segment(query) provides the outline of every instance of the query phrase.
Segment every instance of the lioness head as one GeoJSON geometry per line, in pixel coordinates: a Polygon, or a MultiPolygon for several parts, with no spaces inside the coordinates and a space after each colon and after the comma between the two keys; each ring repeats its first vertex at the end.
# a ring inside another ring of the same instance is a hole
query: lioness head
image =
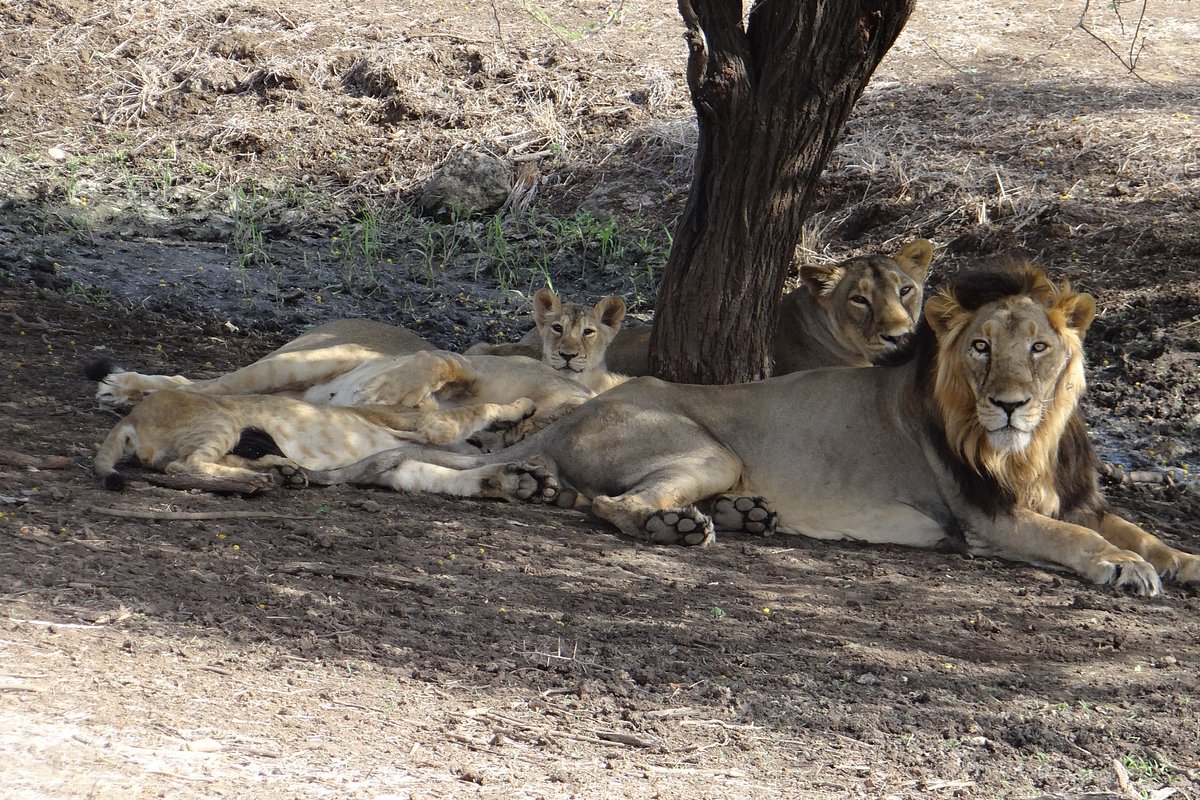
{"type": "Polygon", "coordinates": [[[1024,262],[1004,271],[965,276],[926,302],[925,316],[938,339],[935,396],[944,418],[948,436],[968,460],[995,473],[1005,471],[993,461],[1019,454],[1050,457],[1085,387],[1082,337],[1095,315],[1095,303],[1092,297],[1052,283],[1041,269],[1024,262]]]}
{"type": "Polygon", "coordinates": [[[603,367],[605,351],[618,331],[626,313],[625,303],[619,296],[605,296],[592,307],[569,302],[563,303],[552,290],[543,287],[535,294],[533,304],[533,317],[542,341],[543,361],[555,369],[567,373],[580,373],[592,368],[603,367]]]}
{"type": "Polygon", "coordinates": [[[926,239],[916,239],[904,245],[895,255],[871,254],[830,265],[803,265],[799,271],[803,282],[827,314],[844,341],[856,348],[874,363],[886,362],[892,355],[904,349],[915,332],[922,308],[923,290],[932,257],[932,244],[926,239]]]}

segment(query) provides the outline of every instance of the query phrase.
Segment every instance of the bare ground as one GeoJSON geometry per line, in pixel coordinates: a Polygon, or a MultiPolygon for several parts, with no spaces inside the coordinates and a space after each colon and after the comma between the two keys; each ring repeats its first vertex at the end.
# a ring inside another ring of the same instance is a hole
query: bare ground
{"type": "MultiPolygon", "coordinates": [[[[78,363],[101,354],[142,370],[213,374],[253,360],[308,323],[358,313],[408,325],[445,347],[520,330],[523,294],[546,279],[579,296],[619,290],[644,312],[686,186],[693,128],[681,75],[683,48],[674,10],[635,3],[401,7],[360,3],[345,11],[294,0],[271,9],[221,2],[116,4],[35,1],[0,5],[0,261],[3,379],[0,511],[0,794],[7,798],[250,797],[256,798],[1027,797],[1107,792],[1116,797],[1200,797],[1200,596],[1176,586],[1156,600],[1133,599],[1034,568],[940,554],[802,540],[725,538],[708,551],[643,547],[579,512],[344,489],[229,497],[140,486],[121,496],[97,490],[86,467],[113,418],[95,411],[78,363]],[[536,165],[536,203],[501,218],[437,223],[412,206],[420,187],[449,149],[467,147],[536,165]],[[32,469],[15,455],[63,458],[32,469]]],[[[938,280],[978,257],[1020,247],[1098,297],[1103,311],[1089,337],[1091,418],[1115,502],[1171,543],[1197,551],[1200,359],[1200,174],[1194,130],[1199,109],[1195,11],[1184,2],[1156,3],[1136,78],[1078,29],[1074,4],[973,4],[919,11],[861,103],[830,169],[801,256],[826,259],[924,234],[939,244],[938,280]]],[[[1121,52],[1129,39],[1111,25],[1097,31],[1121,52]]]]}

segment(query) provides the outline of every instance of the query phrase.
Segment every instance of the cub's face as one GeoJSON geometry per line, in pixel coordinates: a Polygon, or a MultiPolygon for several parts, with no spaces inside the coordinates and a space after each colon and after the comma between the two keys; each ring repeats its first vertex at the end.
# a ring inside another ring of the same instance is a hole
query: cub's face
{"type": "Polygon", "coordinates": [[[592,307],[574,303],[563,303],[551,290],[544,288],[535,293],[533,315],[542,341],[543,361],[555,369],[568,374],[581,373],[590,368],[604,363],[604,354],[619,329],[626,312],[624,301],[616,296],[605,297],[592,307]]]}
{"type": "Polygon", "coordinates": [[[905,245],[894,255],[874,254],[856,258],[834,265],[807,265],[801,268],[801,278],[828,315],[832,327],[844,341],[873,363],[884,363],[899,352],[905,351],[915,331],[922,310],[923,290],[932,256],[932,246],[927,240],[917,239],[905,245]]]}
{"type": "Polygon", "coordinates": [[[1082,337],[1096,310],[1091,296],[1067,292],[1043,302],[1028,296],[1009,297],[967,312],[943,294],[930,301],[925,313],[939,338],[939,360],[953,378],[945,381],[939,376],[938,399],[943,408],[970,404],[991,449],[998,452],[1022,452],[1034,441],[1037,428],[1052,415],[1070,414],[1084,389],[1082,337]]]}

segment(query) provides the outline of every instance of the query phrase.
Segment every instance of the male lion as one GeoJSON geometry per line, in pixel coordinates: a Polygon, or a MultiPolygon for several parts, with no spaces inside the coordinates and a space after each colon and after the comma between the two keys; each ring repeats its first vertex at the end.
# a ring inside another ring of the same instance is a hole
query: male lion
{"type": "MultiPolygon", "coordinates": [[[[522,421],[533,412],[533,403],[526,398],[506,405],[475,404],[444,411],[416,411],[389,406],[363,405],[353,407],[321,406],[278,395],[207,396],[200,393],[166,389],[149,395],[112,429],[98,450],[92,469],[108,489],[120,489],[125,482],[116,465],[131,455],[145,465],[169,474],[244,481],[253,485],[305,485],[305,470],[333,470],[408,441],[445,446],[458,442],[487,425],[522,421]],[[266,435],[273,452],[250,459],[233,453],[246,433],[266,435]]],[[[453,474],[442,468],[413,465],[414,469],[394,472],[384,484],[411,490],[430,488],[450,494],[492,497],[519,496],[523,481],[534,480],[522,469],[507,465],[453,474]]]]}
{"type": "MultiPolygon", "coordinates": [[[[894,362],[906,356],[921,313],[923,291],[932,258],[932,244],[924,239],[913,239],[891,256],[881,253],[855,257],[836,264],[805,264],[799,269],[803,285],[783,296],[772,344],[775,375],[828,366],[865,366],[894,362]]],[[[651,328],[646,326],[616,331],[605,351],[604,369],[617,378],[583,379],[598,391],[624,381],[625,376],[648,375],[648,350],[651,328]]],[[[558,340],[546,341],[548,327],[542,319],[554,319],[554,311],[540,312],[536,295],[533,315],[536,326],[517,343],[494,345],[474,345],[467,351],[540,357],[557,367],[552,358],[558,340]]],[[[617,298],[604,298],[589,320],[600,333],[604,329],[601,305],[617,298]]],[[[577,316],[587,308],[574,306],[577,316]]]]}
{"type": "Polygon", "coordinates": [[[1109,510],[1097,487],[1096,458],[1077,405],[1085,387],[1082,336],[1096,312],[1092,297],[1052,283],[1040,268],[1024,263],[966,274],[928,302],[912,360],[901,366],[865,369],[819,369],[736,386],[675,385],[650,378],[636,379],[594,398],[566,418],[506,452],[471,458],[406,447],[349,469],[369,472],[408,459],[455,467],[477,467],[507,459],[537,462],[558,480],[567,498],[574,492],[589,500],[595,513],[628,534],[663,543],[708,545],[715,529],[780,531],[817,537],[926,547],[951,543],[972,552],[1067,568],[1097,583],[1125,587],[1146,596],[1160,593],[1160,576],[1191,584],[1200,583],[1200,557],[1175,550],[1109,510]],[[696,505],[711,499],[710,515],[696,505]]]}
{"type": "Polygon", "coordinates": [[[563,302],[551,289],[543,287],[536,292],[533,299],[532,316],[536,327],[519,342],[506,344],[476,343],[466,350],[467,354],[488,354],[504,356],[523,355],[540,359],[560,373],[572,378],[594,392],[604,391],[624,381],[627,377],[609,372],[606,362],[606,352],[618,333],[626,312],[625,302],[619,297],[611,295],[601,299],[593,306],[571,302],[563,302]]]}
{"type": "Polygon", "coordinates": [[[277,395],[322,405],[351,406],[370,404],[426,409],[449,409],[476,403],[509,404],[527,397],[537,408],[532,418],[506,432],[506,442],[542,427],[591,396],[591,390],[530,359],[513,359],[490,356],[464,356],[439,349],[404,328],[364,319],[342,319],[319,325],[248,366],[210,380],[193,380],[180,376],[152,375],[112,370],[108,363],[91,364],[85,372],[99,382],[95,398],[103,409],[124,410],[150,394],[165,389],[179,389],[210,396],[277,395]]]}

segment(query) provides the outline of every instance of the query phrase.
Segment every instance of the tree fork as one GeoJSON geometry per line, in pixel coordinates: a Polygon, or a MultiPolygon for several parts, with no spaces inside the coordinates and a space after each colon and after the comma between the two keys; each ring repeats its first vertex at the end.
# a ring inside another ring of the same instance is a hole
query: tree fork
{"type": "Polygon", "coordinates": [[[742,0],[678,0],[688,46],[687,80],[697,114],[699,134],[692,185],[660,286],[649,353],[652,373],[669,380],[690,383],[734,383],[762,379],[770,372],[770,337],[775,326],[784,282],[822,171],[854,104],[911,13],[913,0],[759,0],[753,4],[743,28],[742,0]]]}

